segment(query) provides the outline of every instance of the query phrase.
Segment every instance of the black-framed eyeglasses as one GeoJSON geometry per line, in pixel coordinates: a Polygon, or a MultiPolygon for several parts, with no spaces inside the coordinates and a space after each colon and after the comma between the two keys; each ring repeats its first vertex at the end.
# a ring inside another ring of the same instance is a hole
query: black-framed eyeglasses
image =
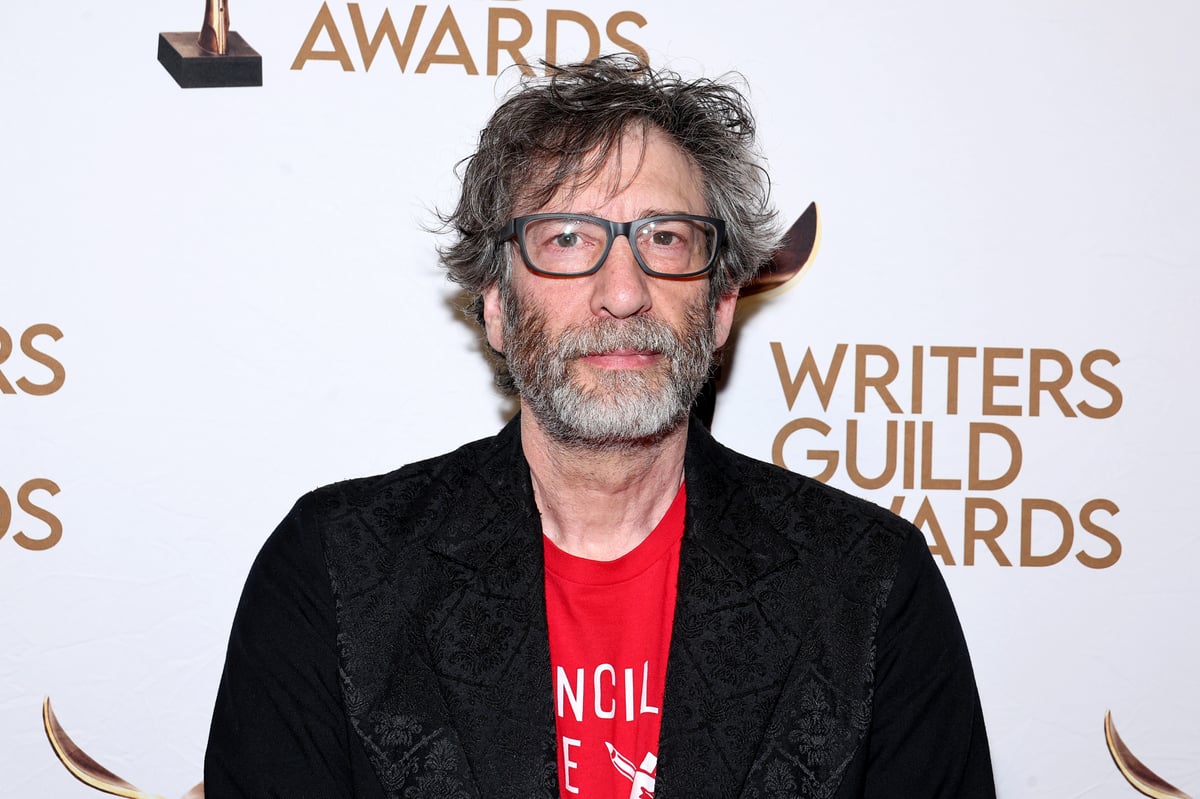
{"type": "Polygon", "coordinates": [[[527,266],[536,273],[551,276],[584,276],[593,274],[601,268],[617,236],[626,236],[639,267],[648,275],[665,278],[688,278],[703,275],[711,270],[716,261],[725,236],[725,222],[716,218],[686,214],[658,215],[626,222],[616,222],[593,216],[563,213],[541,213],[514,218],[499,231],[496,241],[503,243],[515,238],[527,266]]]}

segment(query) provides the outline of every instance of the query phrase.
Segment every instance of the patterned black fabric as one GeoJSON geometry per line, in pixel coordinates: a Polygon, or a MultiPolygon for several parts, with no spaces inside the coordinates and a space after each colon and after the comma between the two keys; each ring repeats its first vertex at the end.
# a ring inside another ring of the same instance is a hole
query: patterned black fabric
{"type": "MultiPolygon", "coordinates": [[[[919,532],[892,514],[807,478],[747,458],[722,447],[693,421],[685,462],[688,496],[675,623],[668,664],[655,795],[658,799],[802,797],[992,797],[986,738],[968,657],[950,600],[919,532]]],[[[557,798],[553,697],[543,589],[541,531],[516,421],[497,436],[386,475],[329,486],[304,497],[290,518],[308,535],[320,535],[330,584],[340,687],[345,712],[387,797],[557,798]]],[[[230,694],[238,676],[227,666],[222,691],[230,694]]],[[[217,713],[209,755],[223,738],[217,713]]]]}
{"type": "Polygon", "coordinates": [[[470,797],[528,799],[557,795],[551,674],[543,595],[540,525],[516,431],[509,428],[504,442],[478,442],[439,460],[416,464],[381,478],[340,484],[315,495],[314,524],[323,530],[337,610],[341,677],[348,710],[385,787],[393,797],[470,797]]]}

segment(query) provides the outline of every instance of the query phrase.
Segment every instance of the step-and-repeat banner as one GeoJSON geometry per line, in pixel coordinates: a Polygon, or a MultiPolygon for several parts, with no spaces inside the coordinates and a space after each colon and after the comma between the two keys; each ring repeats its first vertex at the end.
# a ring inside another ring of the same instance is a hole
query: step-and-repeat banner
{"type": "Polygon", "coordinates": [[[1195,4],[871,2],[707,6],[663,0],[454,0],[449,4],[234,0],[231,43],[261,54],[261,87],[187,89],[159,61],[159,33],[198,32],[207,12],[199,0],[119,2],[25,2],[9,10],[0,55],[0,193],[0,797],[98,796],[60,763],[43,730],[43,697],[79,750],[134,786],[171,799],[199,782],[208,721],[238,591],[257,549],[297,496],[322,483],[390,469],[496,431],[513,409],[493,388],[478,337],[436,264],[436,212],[456,198],[455,166],[524,64],[626,49],[691,77],[739,72],[758,112],[778,208],[789,225],[815,202],[821,234],[812,264],[784,290],[743,300],[713,428],[731,446],[866,496],[919,524],[952,589],[973,653],[1002,797],[1137,797],[1109,750],[1107,710],[1130,754],[1181,793],[1200,794],[1199,541],[1195,524],[1200,270],[1200,12],[1195,4]]]}

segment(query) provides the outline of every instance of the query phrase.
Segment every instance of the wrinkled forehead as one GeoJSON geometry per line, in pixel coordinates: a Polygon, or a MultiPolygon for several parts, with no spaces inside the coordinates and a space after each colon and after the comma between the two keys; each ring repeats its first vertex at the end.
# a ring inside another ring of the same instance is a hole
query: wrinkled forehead
{"type": "Polygon", "coordinates": [[[703,177],[695,160],[662,129],[648,122],[628,123],[619,134],[604,138],[587,150],[573,151],[566,147],[558,151],[548,148],[533,155],[515,182],[512,217],[532,213],[545,208],[568,207],[583,191],[598,192],[601,199],[611,199],[629,187],[643,169],[652,145],[671,147],[685,162],[690,178],[703,194],[703,177]]]}

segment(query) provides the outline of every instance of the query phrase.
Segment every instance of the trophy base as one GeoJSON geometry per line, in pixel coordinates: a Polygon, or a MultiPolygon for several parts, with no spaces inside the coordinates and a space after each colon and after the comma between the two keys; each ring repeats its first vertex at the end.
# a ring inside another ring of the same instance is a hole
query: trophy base
{"type": "Polygon", "coordinates": [[[158,60],[181,88],[210,88],[262,86],[262,58],[237,32],[230,31],[227,40],[227,54],[217,55],[201,49],[198,43],[199,34],[194,32],[165,32],[159,34],[158,47],[158,60]]]}

